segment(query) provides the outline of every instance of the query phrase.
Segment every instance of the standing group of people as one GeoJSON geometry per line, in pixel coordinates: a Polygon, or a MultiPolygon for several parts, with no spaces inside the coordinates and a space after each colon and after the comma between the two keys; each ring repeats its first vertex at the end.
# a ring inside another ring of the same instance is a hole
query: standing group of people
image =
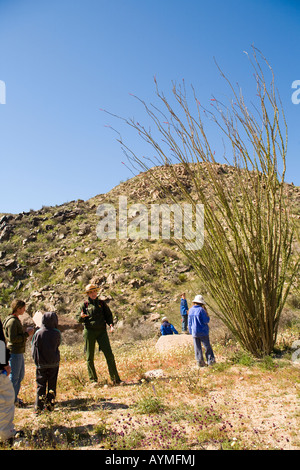
{"type": "Polygon", "coordinates": [[[16,433],[13,422],[15,405],[20,406],[23,404],[18,396],[22,380],[23,380],[25,371],[24,360],[24,355],[27,338],[32,337],[34,332],[34,328],[29,328],[24,332],[21,322],[19,318],[25,311],[25,303],[21,300],[14,300],[11,306],[12,312],[5,320],[3,326],[0,320],[0,338],[4,353],[0,363],[0,440],[8,440],[13,438],[16,433]]]}
{"type": "MultiPolygon", "coordinates": [[[[192,302],[193,306],[189,309],[185,294],[181,294],[180,312],[182,319],[182,332],[192,334],[196,361],[201,368],[206,365],[203,355],[202,344],[204,346],[207,365],[211,365],[215,363],[215,358],[209,337],[209,329],[208,325],[210,318],[207,312],[206,303],[202,295],[196,295],[192,302]]],[[[172,324],[168,320],[166,316],[162,320],[162,324],[160,330],[162,335],[178,334],[178,332],[172,324]]]]}
{"type": "Polygon", "coordinates": [[[15,406],[21,407],[26,406],[19,397],[20,386],[25,374],[25,367],[24,356],[27,339],[31,339],[31,348],[32,356],[36,365],[36,380],[37,390],[34,408],[37,413],[44,409],[52,410],[54,406],[60,357],[59,348],[61,340],[61,334],[58,328],[58,318],[55,312],[48,312],[43,315],[41,326],[35,333],[34,327],[29,327],[24,331],[19,317],[24,314],[26,306],[24,301],[20,300],[14,300],[11,305],[12,311],[5,320],[3,326],[0,319],[0,343],[3,347],[4,354],[0,362],[0,441],[12,440],[16,434],[13,422],[14,416],[15,406]]]}
{"type": "MultiPolygon", "coordinates": [[[[19,317],[24,314],[26,307],[25,302],[21,300],[14,300],[11,305],[11,312],[3,322],[0,321],[0,441],[12,440],[17,433],[13,425],[15,406],[21,407],[25,406],[19,395],[21,384],[25,374],[24,354],[27,340],[31,339],[31,352],[36,368],[36,396],[34,406],[35,412],[38,413],[44,409],[51,412],[54,408],[60,360],[60,354],[59,347],[61,343],[61,334],[58,328],[58,318],[55,312],[47,312],[43,314],[40,327],[36,330],[31,326],[24,331],[19,317]]],[[[96,342],[105,355],[111,380],[117,385],[122,383],[118,373],[114,357],[107,332],[107,325],[112,333],[114,328],[112,312],[106,303],[98,298],[98,289],[96,285],[90,284],[84,289],[88,299],[81,305],[76,319],[85,326],[83,332],[89,379],[93,383],[97,383],[97,375],[94,364],[94,357],[96,342]]]]}
{"type": "MultiPolygon", "coordinates": [[[[46,312],[42,317],[40,328],[36,330],[31,326],[24,331],[19,317],[25,312],[25,302],[21,300],[14,300],[11,305],[12,311],[2,324],[0,319],[0,353],[4,353],[0,358],[0,441],[13,439],[16,433],[13,422],[15,406],[25,406],[19,397],[20,386],[25,374],[24,356],[27,339],[31,339],[31,353],[36,366],[36,395],[34,407],[36,414],[44,409],[52,411],[54,407],[60,359],[59,347],[61,343],[61,334],[58,328],[58,318],[55,312],[46,312]]],[[[113,316],[108,305],[98,297],[98,289],[96,285],[89,283],[84,292],[87,296],[87,300],[83,302],[77,315],[78,322],[83,324],[84,328],[83,333],[88,373],[90,382],[97,383],[97,375],[94,362],[96,343],[106,358],[110,378],[115,385],[122,384],[111,347],[107,331],[107,325],[112,333],[114,329],[113,316]]],[[[208,366],[215,362],[214,354],[209,339],[209,317],[207,313],[205,301],[201,295],[196,295],[193,301],[193,305],[189,310],[185,294],[182,294],[180,308],[182,319],[182,332],[186,334],[188,329],[193,338],[196,360],[200,367],[205,365],[201,346],[203,343],[208,366]]],[[[162,320],[161,335],[178,334],[177,330],[168,321],[166,316],[162,320]]]]}

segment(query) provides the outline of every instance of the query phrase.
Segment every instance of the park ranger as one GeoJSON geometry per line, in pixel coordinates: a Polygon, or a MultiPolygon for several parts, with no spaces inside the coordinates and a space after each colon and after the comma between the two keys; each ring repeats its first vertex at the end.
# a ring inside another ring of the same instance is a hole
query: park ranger
{"type": "Polygon", "coordinates": [[[85,342],[85,348],[89,378],[92,383],[97,383],[97,374],[95,369],[94,360],[95,346],[97,341],[100,350],[104,353],[109,371],[110,377],[114,384],[120,384],[121,382],[117,369],[113,353],[111,347],[107,331],[107,325],[112,333],[114,331],[113,322],[113,317],[110,309],[106,302],[98,298],[98,287],[94,284],[89,284],[86,286],[85,293],[88,298],[81,306],[77,318],[79,322],[84,324],[84,330],[83,334],[85,342]]]}

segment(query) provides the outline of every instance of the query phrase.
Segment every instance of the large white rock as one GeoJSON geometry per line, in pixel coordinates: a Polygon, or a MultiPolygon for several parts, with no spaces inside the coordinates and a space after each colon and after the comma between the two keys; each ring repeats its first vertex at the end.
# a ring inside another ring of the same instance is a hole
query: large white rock
{"type": "Polygon", "coordinates": [[[161,336],[158,340],[155,346],[158,351],[163,352],[174,349],[193,346],[193,339],[191,335],[185,334],[177,334],[179,335],[173,334],[175,335],[169,335],[161,336]]]}

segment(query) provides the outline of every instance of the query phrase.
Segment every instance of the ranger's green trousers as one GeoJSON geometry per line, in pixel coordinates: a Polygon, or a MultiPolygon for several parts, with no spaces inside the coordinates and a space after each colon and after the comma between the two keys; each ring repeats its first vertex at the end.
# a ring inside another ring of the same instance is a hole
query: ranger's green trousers
{"type": "Polygon", "coordinates": [[[114,356],[110,344],[109,338],[106,330],[89,329],[85,328],[83,334],[85,342],[85,348],[87,363],[88,373],[90,381],[97,382],[97,376],[94,364],[94,359],[95,347],[96,341],[99,346],[99,350],[102,350],[106,359],[107,364],[111,380],[115,383],[120,383],[120,378],[116,366],[114,356]]]}

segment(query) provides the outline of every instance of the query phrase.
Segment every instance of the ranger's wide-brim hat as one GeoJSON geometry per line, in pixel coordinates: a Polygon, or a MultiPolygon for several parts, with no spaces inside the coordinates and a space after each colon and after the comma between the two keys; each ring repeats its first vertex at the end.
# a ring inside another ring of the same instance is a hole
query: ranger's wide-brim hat
{"type": "Polygon", "coordinates": [[[97,285],[93,284],[88,284],[85,289],[84,295],[85,294],[87,294],[91,292],[92,291],[99,291],[99,287],[97,285]]]}

